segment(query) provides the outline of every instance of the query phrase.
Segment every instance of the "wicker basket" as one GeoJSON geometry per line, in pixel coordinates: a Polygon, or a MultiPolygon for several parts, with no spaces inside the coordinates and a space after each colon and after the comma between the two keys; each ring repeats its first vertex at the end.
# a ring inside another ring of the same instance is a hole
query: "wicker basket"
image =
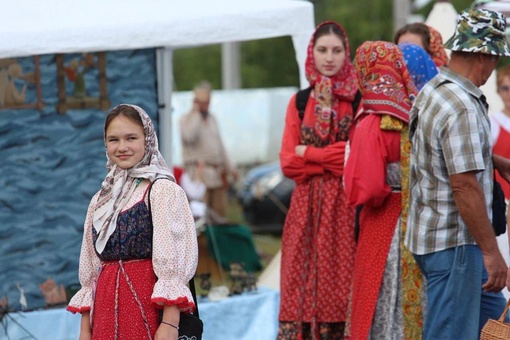
{"type": "Polygon", "coordinates": [[[510,301],[509,299],[502,314],[498,320],[489,319],[482,329],[481,333],[480,340],[497,340],[510,339],[510,324],[504,322],[505,316],[506,316],[510,306],[510,301]]]}

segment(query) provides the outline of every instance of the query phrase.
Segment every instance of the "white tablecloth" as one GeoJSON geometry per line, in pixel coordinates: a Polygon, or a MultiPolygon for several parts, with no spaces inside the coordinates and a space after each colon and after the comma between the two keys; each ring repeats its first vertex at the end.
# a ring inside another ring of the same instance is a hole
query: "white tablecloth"
{"type": "MultiPolygon", "coordinates": [[[[261,287],[255,292],[229,297],[218,302],[212,302],[199,298],[198,302],[200,317],[204,323],[203,340],[250,340],[254,339],[261,340],[272,340],[276,338],[278,322],[279,291],[261,287]]],[[[7,326],[7,335],[0,325],[0,339],[21,340],[29,339],[46,340],[78,340],[81,314],[73,314],[62,308],[25,312],[10,313],[2,320],[7,326]]]]}

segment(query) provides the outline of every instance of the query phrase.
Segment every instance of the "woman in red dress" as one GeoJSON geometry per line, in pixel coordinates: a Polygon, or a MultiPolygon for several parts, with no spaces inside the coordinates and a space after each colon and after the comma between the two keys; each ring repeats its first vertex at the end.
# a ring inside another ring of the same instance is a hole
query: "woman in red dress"
{"type": "Polygon", "coordinates": [[[280,157],[283,174],[296,182],[284,227],[282,241],[280,322],[278,339],[342,339],[350,291],[356,244],[354,238],[354,210],[348,206],[342,181],[346,145],[352,131],[353,105],[358,89],[355,71],[350,60],[350,51],[347,36],[342,27],[334,22],[324,22],[318,26],[310,41],[306,63],[306,74],[310,83],[311,91],[302,118],[296,107],[296,95],[290,99],[287,110],[280,157]]]}
{"type": "Polygon", "coordinates": [[[418,91],[407,68],[401,49],[393,43],[380,41],[367,41],[356,50],[355,64],[363,100],[363,111],[356,116],[356,131],[345,169],[345,183],[348,200],[354,206],[362,206],[359,223],[360,227],[354,271],[351,311],[348,324],[348,339],[420,339],[422,334],[421,274],[411,254],[403,244],[407,211],[409,160],[408,122],[410,109],[418,91]]]}

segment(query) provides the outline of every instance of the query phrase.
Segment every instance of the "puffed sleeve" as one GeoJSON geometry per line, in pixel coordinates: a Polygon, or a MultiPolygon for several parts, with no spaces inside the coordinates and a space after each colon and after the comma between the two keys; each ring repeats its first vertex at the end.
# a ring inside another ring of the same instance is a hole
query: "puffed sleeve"
{"type": "Polygon", "coordinates": [[[170,180],[159,180],[153,183],[150,193],[150,202],[153,224],[153,269],[158,279],[154,288],[151,300],[159,305],[177,305],[181,311],[189,311],[195,308],[192,296],[187,284],[195,273],[198,260],[198,250],[197,239],[194,221],[187,198],[182,188],[170,180]]]}
{"type": "MultiPolygon", "coordinates": [[[[386,182],[386,166],[389,156],[387,150],[386,144],[392,136],[396,138],[400,136],[398,133],[388,134],[383,136],[380,126],[381,116],[375,115],[369,115],[362,119],[357,127],[346,164],[345,169],[344,178],[346,193],[349,204],[353,206],[364,205],[375,207],[380,206],[391,191],[390,187],[386,182]]],[[[396,144],[398,148],[398,140],[396,144]]]]}
{"type": "Polygon", "coordinates": [[[67,310],[73,313],[80,313],[90,310],[93,303],[93,294],[99,273],[101,263],[95,252],[92,235],[93,221],[93,215],[97,199],[99,191],[92,199],[88,209],[84,225],[84,230],[79,263],[79,280],[82,288],[73,296],[67,308],[67,310]]]}
{"type": "MultiPolygon", "coordinates": [[[[282,171],[285,176],[294,180],[298,183],[303,182],[309,175],[323,174],[323,167],[319,164],[311,162],[306,162],[304,158],[296,155],[295,152],[295,147],[300,144],[300,133],[301,122],[295,103],[295,94],[290,100],[287,108],[284,129],[280,154],[280,163],[282,171]]],[[[307,108],[308,110],[309,103],[308,102],[307,108]]]]}

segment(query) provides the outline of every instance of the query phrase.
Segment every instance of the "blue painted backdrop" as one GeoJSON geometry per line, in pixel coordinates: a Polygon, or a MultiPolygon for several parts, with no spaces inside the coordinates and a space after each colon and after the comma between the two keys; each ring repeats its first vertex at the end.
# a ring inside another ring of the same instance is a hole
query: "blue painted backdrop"
{"type": "MultiPolygon", "coordinates": [[[[11,308],[20,309],[18,283],[25,292],[29,309],[43,307],[45,303],[38,286],[51,276],[58,284],[67,286],[78,282],[78,264],[84,219],[90,199],[99,188],[106,173],[106,161],[103,140],[103,124],[106,113],[98,109],[69,110],[63,115],[58,114],[55,109],[58,99],[55,59],[53,55],[40,56],[41,81],[44,109],[40,111],[35,109],[0,110],[0,297],[7,295],[11,308]]],[[[157,102],[155,56],[154,49],[146,50],[111,52],[106,53],[107,65],[108,97],[112,107],[120,103],[132,103],[142,106],[154,120],[157,116],[157,102]]],[[[88,96],[99,96],[97,69],[85,74],[88,96]]],[[[33,70],[32,58],[18,59],[25,73],[33,70]]],[[[35,85],[27,89],[27,102],[36,102],[35,85]]],[[[72,93],[72,83],[66,81],[68,93],[72,93]]],[[[67,55],[66,60],[79,56],[67,55]]]]}

